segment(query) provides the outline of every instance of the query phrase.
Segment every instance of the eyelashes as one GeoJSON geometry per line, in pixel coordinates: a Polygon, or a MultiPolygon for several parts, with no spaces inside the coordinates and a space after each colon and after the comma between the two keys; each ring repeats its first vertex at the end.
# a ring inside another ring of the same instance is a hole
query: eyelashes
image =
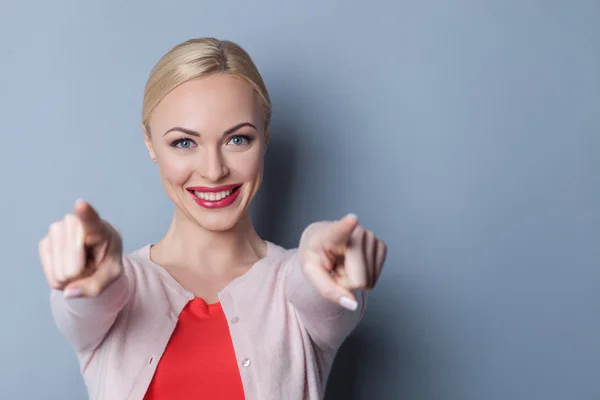
{"type": "Polygon", "coordinates": [[[194,141],[192,139],[186,138],[180,138],[175,140],[169,145],[172,147],[181,149],[186,150],[196,145],[194,141]]]}
{"type": "Polygon", "coordinates": [[[233,143],[234,139],[238,141],[242,139],[243,143],[238,143],[233,145],[235,146],[239,146],[248,145],[252,142],[253,138],[251,136],[247,135],[240,134],[238,135],[234,135],[228,139],[230,140],[227,141],[228,145],[229,143],[233,143]]]}
{"type": "MultiPolygon", "coordinates": [[[[248,135],[240,134],[232,135],[227,141],[227,145],[231,145],[235,147],[241,147],[250,145],[254,139],[252,136],[248,135]]],[[[187,150],[196,147],[197,145],[194,140],[188,137],[181,137],[171,142],[170,146],[176,148],[183,150],[187,150]]]]}

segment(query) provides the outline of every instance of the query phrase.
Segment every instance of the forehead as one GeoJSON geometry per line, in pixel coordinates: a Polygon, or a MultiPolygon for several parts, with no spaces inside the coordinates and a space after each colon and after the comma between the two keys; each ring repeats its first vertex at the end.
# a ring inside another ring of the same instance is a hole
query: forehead
{"type": "Polygon", "coordinates": [[[184,127],[206,133],[217,132],[219,133],[241,122],[252,122],[260,131],[264,125],[262,109],[259,96],[253,88],[240,78],[232,75],[222,74],[215,74],[189,81],[180,85],[169,93],[154,110],[150,123],[151,131],[165,131],[175,126],[184,127]]]}

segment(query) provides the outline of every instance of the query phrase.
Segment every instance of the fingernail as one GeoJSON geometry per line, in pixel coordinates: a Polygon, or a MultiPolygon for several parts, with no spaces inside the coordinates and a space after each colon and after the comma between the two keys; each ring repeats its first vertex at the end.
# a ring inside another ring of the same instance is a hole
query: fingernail
{"type": "Polygon", "coordinates": [[[65,289],[63,294],[65,298],[73,298],[81,296],[82,292],[83,291],[79,288],[72,288],[70,289],[65,289]]]}
{"type": "Polygon", "coordinates": [[[348,215],[347,213],[347,217],[352,217],[356,219],[358,219],[357,215],[353,213],[349,213],[348,215]]]}
{"type": "Polygon", "coordinates": [[[350,298],[346,296],[342,296],[339,301],[340,305],[345,308],[349,310],[354,311],[358,308],[358,303],[350,298]]]}

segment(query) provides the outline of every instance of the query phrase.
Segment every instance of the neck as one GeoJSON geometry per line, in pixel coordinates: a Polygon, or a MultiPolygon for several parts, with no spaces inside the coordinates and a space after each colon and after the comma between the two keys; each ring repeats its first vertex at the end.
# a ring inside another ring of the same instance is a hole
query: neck
{"type": "Polygon", "coordinates": [[[234,227],[226,231],[211,231],[204,228],[176,209],[169,228],[166,234],[154,247],[158,257],[167,263],[171,263],[183,266],[200,266],[204,269],[213,270],[222,269],[222,266],[245,267],[250,266],[266,255],[266,244],[259,236],[255,230],[250,217],[247,211],[234,227]]]}

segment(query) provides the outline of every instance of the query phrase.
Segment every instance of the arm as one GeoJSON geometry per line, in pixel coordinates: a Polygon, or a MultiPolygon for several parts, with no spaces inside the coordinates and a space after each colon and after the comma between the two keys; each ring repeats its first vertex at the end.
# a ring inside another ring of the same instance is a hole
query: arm
{"type": "Polygon", "coordinates": [[[297,312],[300,320],[307,330],[316,344],[322,348],[336,350],[358,324],[364,314],[366,303],[366,291],[373,288],[381,272],[386,256],[386,245],[371,232],[358,225],[357,216],[349,215],[338,221],[321,221],[309,225],[302,234],[298,250],[291,253],[287,262],[286,296],[297,312]]]}
{"type": "Polygon", "coordinates": [[[315,286],[306,276],[300,265],[299,253],[295,250],[292,255],[286,262],[287,278],[285,289],[287,299],[296,311],[301,322],[307,330],[314,342],[321,348],[337,349],[345,339],[358,325],[364,314],[367,296],[366,291],[357,289],[352,292],[357,300],[358,306],[354,311],[344,308],[338,303],[333,302],[322,296],[315,286]]]}
{"type": "Polygon", "coordinates": [[[125,266],[120,276],[115,280],[97,297],[83,297],[67,298],[62,291],[53,289],[50,295],[51,309],[56,325],[61,333],[73,346],[78,353],[90,352],[96,349],[103,340],[115,321],[118,315],[129,300],[134,289],[128,261],[124,258],[123,262],[125,266]]]}
{"type": "Polygon", "coordinates": [[[132,266],[123,254],[122,240],[117,230],[109,223],[101,219],[96,211],[86,201],[78,200],[75,204],[74,213],[67,214],[63,219],[50,225],[49,232],[39,243],[39,253],[45,275],[51,290],[51,309],[56,323],[60,331],[72,344],[80,354],[87,351],[93,351],[102,341],[133,292],[132,266]]]}

